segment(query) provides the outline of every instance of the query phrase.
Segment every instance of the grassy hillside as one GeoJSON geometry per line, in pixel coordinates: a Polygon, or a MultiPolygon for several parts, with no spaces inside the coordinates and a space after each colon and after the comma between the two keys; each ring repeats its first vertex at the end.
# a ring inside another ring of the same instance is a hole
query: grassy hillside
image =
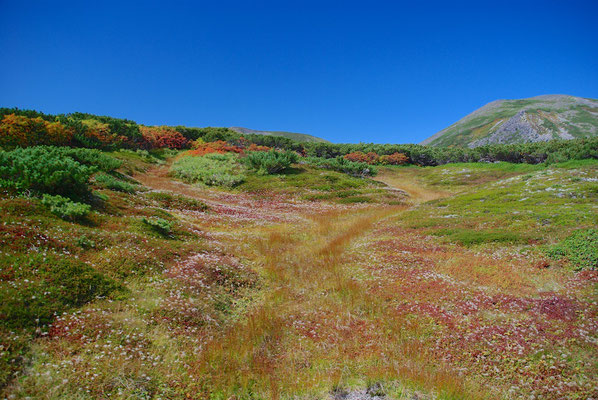
{"type": "Polygon", "coordinates": [[[248,134],[267,135],[280,136],[285,137],[298,142],[307,142],[326,143],[330,143],[326,140],[321,138],[306,134],[290,132],[282,131],[267,131],[255,130],[247,128],[237,127],[231,127],[230,130],[243,134],[248,134]]]}
{"type": "Polygon", "coordinates": [[[436,146],[452,146],[475,147],[490,144],[525,143],[529,142],[546,141],[554,139],[570,139],[598,136],[598,100],[560,95],[547,95],[518,100],[498,100],[488,104],[421,143],[436,146]]]}
{"type": "Polygon", "coordinates": [[[61,159],[74,157],[72,162],[45,165],[71,169],[84,189],[73,201],[90,206],[85,216],[59,209],[42,199],[41,191],[54,190],[53,182],[26,191],[2,181],[0,235],[0,366],[3,398],[110,398],[301,399],[386,396],[390,399],[588,398],[596,396],[598,309],[596,245],[598,161],[588,160],[549,165],[466,163],[436,167],[380,166],[377,181],[324,168],[289,156],[256,155],[254,164],[233,153],[198,156],[167,151],[61,152],[61,159]],[[284,168],[272,174],[253,166],[260,162],[272,168],[277,160],[284,168]]]}

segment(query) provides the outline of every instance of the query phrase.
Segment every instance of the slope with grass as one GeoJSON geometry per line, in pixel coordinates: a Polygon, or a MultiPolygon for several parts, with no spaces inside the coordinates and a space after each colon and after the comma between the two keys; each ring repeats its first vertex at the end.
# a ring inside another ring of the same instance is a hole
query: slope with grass
{"type": "Polygon", "coordinates": [[[555,139],[571,139],[598,136],[598,100],[561,95],[544,95],[525,99],[511,100],[496,100],[477,110],[455,123],[425,140],[421,143],[436,146],[460,146],[475,147],[491,144],[499,144],[522,143],[544,141],[555,139]]]}
{"type": "Polygon", "coordinates": [[[239,127],[230,127],[229,129],[235,132],[242,134],[248,134],[274,136],[281,136],[299,142],[329,143],[327,140],[314,136],[308,134],[298,133],[283,131],[270,131],[256,130],[247,128],[239,127]]]}
{"type": "Polygon", "coordinates": [[[450,164],[439,167],[380,167],[379,182],[301,163],[274,174],[259,173],[259,168],[228,169],[228,174],[243,173],[243,181],[229,187],[187,178],[194,163],[175,164],[182,158],[162,160],[149,153],[121,151],[110,154],[123,162],[117,170],[106,173],[111,179],[90,179],[92,192],[98,198],[85,220],[65,221],[45,208],[38,197],[2,194],[3,223],[1,294],[32,315],[45,312],[51,322],[4,317],[1,333],[4,386],[1,397],[24,398],[314,399],[355,397],[400,399],[591,398],[598,393],[595,381],[598,350],[597,266],[581,265],[567,251],[593,248],[591,229],[597,225],[597,161],[572,162],[550,166],[509,164],[450,164]],[[38,309],[49,301],[32,301],[33,292],[67,293],[90,285],[98,290],[75,299],[69,298],[49,311],[38,309]],[[129,183],[134,190],[122,190],[113,180],[129,183]],[[65,273],[83,282],[61,282],[65,273]],[[57,267],[39,268],[55,258],[57,267]],[[32,251],[45,258],[35,265],[32,251]],[[61,264],[82,269],[76,275],[61,264]]]}

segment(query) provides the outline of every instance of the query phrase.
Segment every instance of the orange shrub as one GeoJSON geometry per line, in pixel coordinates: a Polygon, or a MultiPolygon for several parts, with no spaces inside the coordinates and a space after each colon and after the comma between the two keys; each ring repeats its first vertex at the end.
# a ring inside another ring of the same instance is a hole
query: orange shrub
{"type": "Polygon", "coordinates": [[[243,149],[238,146],[233,146],[222,140],[218,140],[213,142],[208,142],[206,143],[200,140],[196,140],[192,145],[194,149],[188,152],[190,155],[194,155],[201,156],[206,154],[215,153],[223,154],[228,152],[243,153],[243,149]]]}
{"type": "Polygon", "coordinates": [[[244,150],[247,151],[251,152],[253,151],[257,151],[266,152],[272,150],[272,148],[268,146],[257,145],[253,143],[252,144],[251,144],[244,150]]]}
{"type": "Polygon", "coordinates": [[[73,137],[73,131],[59,122],[50,122],[38,117],[34,118],[30,118],[13,114],[4,115],[4,117],[0,123],[0,146],[7,147],[24,147],[38,145],[69,145],[73,137]]]}
{"type": "Polygon", "coordinates": [[[182,149],[189,146],[189,141],[179,132],[169,127],[154,127],[140,126],[141,133],[148,147],[153,148],[161,148],[182,149]]]}
{"type": "Polygon", "coordinates": [[[353,152],[345,155],[344,158],[350,161],[357,162],[363,162],[371,165],[377,163],[379,157],[376,153],[372,152],[364,153],[359,151],[357,152],[353,152]]]}
{"type": "Polygon", "coordinates": [[[405,154],[396,152],[392,154],[380,156],[378,161],[380,164],[389,165],[403,165],[408,163],[409,159],[405,154]]]}

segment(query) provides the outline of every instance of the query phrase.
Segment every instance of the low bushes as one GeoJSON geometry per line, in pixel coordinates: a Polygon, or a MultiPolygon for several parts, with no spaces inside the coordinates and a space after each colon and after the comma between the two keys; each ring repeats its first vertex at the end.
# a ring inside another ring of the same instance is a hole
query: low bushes
{"type": "Polygon", "coordinates": [[[12,114],[8,114],[3,117],[0,123],[0,146],[7,148],[22,147],[38,145],[53,145],[62,146],[71,144],[74,134],[73,130],[58,122],[53,122],[45,120],[40,117],[31,118],[24,116],[12,114]]]}
{"type": "Polygon", "coordinates": [[[135,193],[136,191],[135,186],[127,182],[118,179],[110,175],[106,174],[99,174],[94,177],[95,183],[102,187],[112,190],[117,191],[128,193],[135,193]]]}
{"type": "Polygon", "coordinates": [[[350,161],[366,163],[370,165],[404,165],[409,162],[409,158],[404,154],[396,152],[392,154],[386,155],[381,155],[381,156],[374,152],[362,153],[364,152],[357,151],[345,155],[344,158],[350,161]]]}
{"type": "Polygon", "coordinates": [[[588,269],[598,269],[598,229],[589,229],[585,230],[578,230],[560,243],[552,247],[548,251],[548,255],[555,259],[566,259],[570,262],[572,267],[577,270],[588,269]]]}
{"type": "Polygon", "coordinates": [[[238,162],[236,156],[231,154],[209,154],[200,157],[196,156],[184,156],[175,161],[171,167],[170,171],[176,177],[188,183],[202,183],[206,185],[217,186],[233,187],[243,182],[245,178],[242,167],[238,162]]]}
{"type": "Polygon", "coordinates": [[[59,195],[54,196],[46,194],[44,194],[41,203],[50,208],[50,211],[54,214],[66,220],[74,220],[81,219],[87,216],[91,210],[90,206],[86,204],[75,202],[59,195]]]}
{"type": "Polygon", "coordinates": [[[377,173],[377,169],[373,166],[363,162],[356,162],[348,160],[343,157],[339,157],[327,159],[316,157],[309,157],[305,159],[306,163],[315,167],[332,170],[345,173],[357,177],[375,176],[377,173]]]}
{"type": "Polygon", "coordinates": [[[255,170],[261,175],[274,174],[285,170],[293,163],[297,162],[298,158],[297,154],[289,151],[285,152],[279,152],[272,150],[268,152],[255,152],[247,154],[243,161],[248,167],[255,170]]]}
{"type": "Polygon", "coordinates": [[[26,149],[19,148],[9,152],[0,151],[0,187],[18,191],[30,190],[41,193],[56,194],[72,197],[79,197],[85,195],[88,191],[89,178],[98,169],[93,166],[84,165],[70,157],[66,157],[50,148],[35,147],[26,149]]]}
{"type": "Polygon", "coordinates": [[[142,220],[143,223],[151,228],[155,231],[163,235],[167,235],[171,233],[172,227],[172,223],[164,219],[157,217],[143,217],[142,220]]]}
{"type": "Polygon", "coordinates": [[[121,163],[97,150],[60,147],[38,146],[39,147],[19,148],[9,151],[0,151],[0,187],[21,192],[27,190],[42,193],[65,196],[71,198],[81,197],[88,193],[89,178],[98,170],[111,171],[119,167],[121,163]]]}
{"type": "Polygon", "coordinates": [[[153,127],[141,126],[140,129],[142,135],[149,148],[154,149],[160,148],[181,149],[188,148],[190,143],[188,139],[184,137],[181,133],[169,127],[163,126],[153,127]]]}

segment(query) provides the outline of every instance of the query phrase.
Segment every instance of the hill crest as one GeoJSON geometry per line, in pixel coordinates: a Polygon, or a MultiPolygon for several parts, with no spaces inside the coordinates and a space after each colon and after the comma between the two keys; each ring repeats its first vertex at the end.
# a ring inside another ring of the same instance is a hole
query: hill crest
{"type": "Polygon", "coordinates": [[[541,95],[524,99],[503,99],[493,101],[474,111],[460,120],[420,143],[435,146],[466,146],[471,148],[489,144],[502,144],[546,141],[554,139],[569,139],[598,136],[598,100],[565,95],[541,95]]]}
{"type": "Polygon", "coordinates": [[[274,131],[256,130],[248,128],[240,127],[230,127],[229,129],[238,133],[245,134],[252,134],[274,136],[279,136],[286,137],[293,140],[300,142],[314,142],[331,143],[326,140],[312,135],[300,133],[291,132],[283,131],[274,131]]]}

